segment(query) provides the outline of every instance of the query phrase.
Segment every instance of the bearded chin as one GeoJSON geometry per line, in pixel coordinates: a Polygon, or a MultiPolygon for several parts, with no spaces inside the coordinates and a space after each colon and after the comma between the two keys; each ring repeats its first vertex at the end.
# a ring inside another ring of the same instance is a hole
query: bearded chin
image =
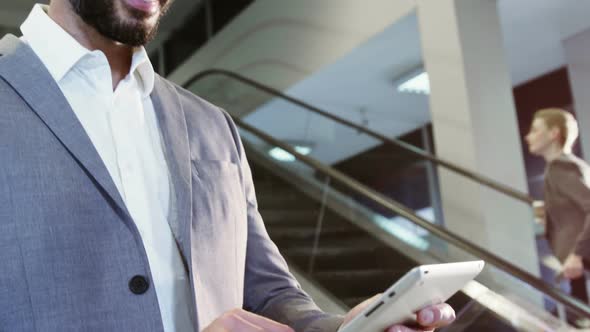
{"type": "Polygon", "coordinates": [[[69,0],[73,9],[84,22],[95,29],[102,35],[107,38],[130,46],[143,46],[153,39],[156,33],[161,15],[158,19],[156,23],[152,25],[145,23],[145,14],[138,11],[129,11],[129,17],[120,17],[117,12],[114,1],[117,0],[69,0]]]}

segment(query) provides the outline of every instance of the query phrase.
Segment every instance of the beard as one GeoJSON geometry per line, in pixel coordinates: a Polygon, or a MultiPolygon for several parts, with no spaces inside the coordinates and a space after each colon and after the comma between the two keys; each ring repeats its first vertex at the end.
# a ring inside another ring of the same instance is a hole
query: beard
{"type": "Polygon", "coordinates": [[[141,11],[130,8],[124,8],[123,11],[128,13],[128,17],[123,17],[123,13],[118,14],[115,0],[69,0],[73,9],[81,18],[85,23],[92,27],[105,37],[112,40],[134,47],[145,45],[155,37],[160,20],[167,10],[171,2],[166,0],[160,0],[161,8],[155,23],[151,20],[150,15],[141,11]]]}

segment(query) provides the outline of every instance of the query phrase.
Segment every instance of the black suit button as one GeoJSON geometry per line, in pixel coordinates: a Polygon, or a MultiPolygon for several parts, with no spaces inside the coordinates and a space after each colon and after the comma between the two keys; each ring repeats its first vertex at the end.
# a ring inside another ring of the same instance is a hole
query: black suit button
{"type": "Polygon", "coordinates": [[[130,289],[132,293],[139,295],[144,293],[148,290],[149,286],[149,282],[148,281],[144,276],[138,275],[133,277],[132,277],[130,281],[129,282],[129,289],[130,289]]]}

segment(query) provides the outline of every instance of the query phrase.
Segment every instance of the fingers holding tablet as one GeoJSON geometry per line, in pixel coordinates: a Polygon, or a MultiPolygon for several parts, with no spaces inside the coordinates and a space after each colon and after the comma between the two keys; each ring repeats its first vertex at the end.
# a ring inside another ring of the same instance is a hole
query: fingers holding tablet
{"type": "Polygon", "coordinates": [[[395,325],[388,328],[385,332],[430,332],[437,328],[446,326],[452,323],[455,318],[455,313],[451,306],[445,303],[441,304],[435,305],[420,310],[416,315],[418,324],[423,327],[412,327],[399,325],[395,325]]]}
{"type": "Polygon", "coordinates": [[[445,326],[453,322],[455,318],[455,312],[451,306],[445,303],[442,303],[425,308],[421,310],[417,313],[417,321],[421,326],[428,327],[436,328],[440,327],[445,326]]]}

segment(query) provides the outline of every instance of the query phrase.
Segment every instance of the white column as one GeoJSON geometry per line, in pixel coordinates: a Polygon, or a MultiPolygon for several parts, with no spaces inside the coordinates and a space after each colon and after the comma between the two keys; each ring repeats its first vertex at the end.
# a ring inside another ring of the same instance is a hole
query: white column
{"type": "Polygon", "coordinates": [[[574,101],[574,107],[579,125],[580,129],[580,141],[583,155],[586,160],[590,160],[590,64],[590,28],[577,34],[565,40],[564,45],[568,70],[574,101]]]}
{"type": "MultiPolygon", "coordinates": [[[[418,0],[418,16],[425,66],[430,77],[431,87],[430,103],[436,151],[438,156],[490,177],[523,192],[527,191],[524,167],[509,74],[502,45],[500,25],[495,0],[418,0]]],[[[439,167],[440,180],[444,217],[447,228],[535,275],[539,275],[531,207],[526,204],[493,191],[439,167]]],[[[506,288],[507,293],[524,295],[536,302],[538,298],[521,284],[493,273],[491,277],[506,288]]]]}

